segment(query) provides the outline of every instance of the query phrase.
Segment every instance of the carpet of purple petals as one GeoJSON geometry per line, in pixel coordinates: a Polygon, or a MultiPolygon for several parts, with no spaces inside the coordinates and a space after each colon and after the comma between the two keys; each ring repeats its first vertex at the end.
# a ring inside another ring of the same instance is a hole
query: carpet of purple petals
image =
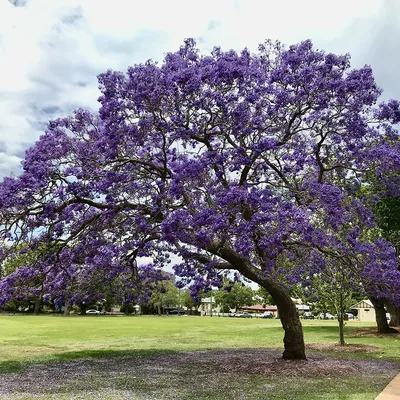
{"type": "Polygon", "coordinates": [[[238,399],[259,399],[260,393],[271,391],[280,379],[339,379],[359,376],[364,380],[379,375],[388,382],[399,371],[399,364],[385,360],[373,359],[367,360],[325,356],[321,353],[313,352],[307,361],[287,361],[280,359],[280,353],[274,350],[249,349],[251,350],[233,350],[193,351],[147,357],[132,357],[108,359],[92,359],[72,361],[56,361],[44,363],[31,363],[23,372],[0,374],[0,400],[25,399],[87,399],[204,399],[208,398],[217,399],[227,398],[238,399]]]}

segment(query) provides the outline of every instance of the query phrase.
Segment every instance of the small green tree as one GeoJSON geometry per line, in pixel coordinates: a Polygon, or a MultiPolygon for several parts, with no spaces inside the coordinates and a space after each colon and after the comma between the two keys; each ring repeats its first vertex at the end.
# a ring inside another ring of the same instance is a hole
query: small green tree
{"type": "Polygon", "coordinates": [[[329,273],[326,269],[323,274],[317,274],[310,278],[307,287],[297,286],[295,291],[295,295],[301,298],[306,302],[313,303],[314,308],[325,314],[325,313],[330,312],[337,315],[339,328],[339,341],[340,345],[345,345],[344,334],[344,328],[345,312],[349,310],[352,305],[357,301],[354,291],[347,275],[345,274],[344,269],[331,269],[329,273]]]}
{"type": "Polygon", "coordinates": [[[253,297],[254,293],[251,287],[245,285],[239,282],[232,284],[225,280],[225,284],[222,288],[215,292],[215,301],[216,305],[220,305],[225,313],[231,309],[235,309],[235,311],[240,307],[245,306],[245,305],[249,306],[254,304],[253,297]]]}
{"type": "Polygon", "coordinates": [[[198,309],[199,303],[200,302],[196,302],[191,295],[189,289],[182,289],[180,293],[181,304],[190,310],[191,310],[194,308],[198,309]]]}
{"type": "MultiPolygon", "coordinates": [[[[0,279],[1,279],[13,273],[21,267],[35,265],[47,250],[46,246],[40,246],[35,250],[30,250],[27,243],[19,245],[20,253],[9,257],[3,262],[0,268],[0,279]]],[[[45,277],[45,275],[39,266],[37,273],[36,278],[32,280],[31,284],[27,286],[25,282],[16,285],[18,295],[26,298],[24,304],[33,304],[33,310],[35,314],[39,314],[41,304],[43,295],[43,284],[45,277]]],[[[16,304],[19,302],[13,302],[16,304]]]]}
{"type": "Polygon", "coordinates": [[[163,307],[174,307],[179,305],[179,289],[175,285],[175,279],[173,275],[171,275],[170,279],[164,280],[158,283],[151,296],[150,305],[154,306],[157,310],[158,314],[161,315],[163,307]]]}
{"type": "Polygon", "coordinates": [[[262,305],[270,305],[274,304],[272,297],[266,289],[262,287],[260,287],[255,291],[255,295],[261,299],[262,305]]]}

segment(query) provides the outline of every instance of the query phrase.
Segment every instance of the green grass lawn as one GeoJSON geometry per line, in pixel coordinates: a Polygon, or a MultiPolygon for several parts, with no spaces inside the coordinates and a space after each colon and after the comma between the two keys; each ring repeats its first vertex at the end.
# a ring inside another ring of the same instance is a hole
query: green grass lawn
{"type": "MultiPolygon", "coordinates": [[[[169,356],[173,358],[185,352],[208,350],[211,358],[206,367],[193,361],[187,365],[179,358],[179,369],[171,380],[168,376],[169,366],[164,372],[156,371],[157,381],[152,383],[144,369],[135,371],[136,379],[130,379],[133,372],[111,374],[102,372],[91,373],[91,384],[96,390],[92,393],[79,387],[80,379],[71,378],[63,392],[54,387],[55,392],[37,393],[34,398],[48,398],[73,399],[75,395],[85,399],[98,398],[99,391],[103,391],[101,398],[117,398],[236,399],[352,399],[357,400],[374,398],[393,376],[393,372],[373,372],[370,376],[322,377],[275,376],[269,379],[258,374],[236,373],[230,370],[221,373],[212,360],[212,353],[223,349],[271,349],[282,350],[283,331],[278,320],[243,319],[212,317],[158,317],[72,316],[67,318],[59,316],[2,316],[0,318],[0,370],[3,376],[13,372],[22,377],[26,370],[66,362],[71,367],[81,359],[98,360],[113,359],[115,363],[169,356]],[[108,385],[105,390],[102,386],[106,379],[108,385]],[[161,395],[158,391],[160,385],[164,388],[161,395]]],[[[346,341],[351,344],[377,346],[372,351],[356,353],[324,352],[309,350],[309,354],[364,360],[388,360],[400,363],[399,336],[382,337],[374,335],[358,336],[360,328],[374,326],[351,321],[345,326],[346,341]]],[[[336,321],[303,321],[306,343],[337,343],[338,330],[336,321]]],[[[12,397],[9,392],[5,398],[30,399],[29,394],[19,393],[12,397]]],[[[99,364],[92,364],[95,371],[99,364]]]]}
{"type": "MultiPolygon", "coordinates": [[[[52,316],[0,316],[0,362],[8,361],[50,359],[68,359],[68,354],[73,358],[85,357],[94,352],[110,353],[124,352],[128,350],[191,350],[233,348],[283,348],[283,332],[279,320],[245,319],[214,317],[159,317],[147,316],[135,317],[89,316],[85,317],[75,316],[68,317],[52,316]]],[[[357,329],[374,325],[355,322],[348,322],[345,328],[346,342],[380,346],[380,351],[368,354],[369,357],[386,357],[400,360],[399,337],[354,337],[357,329]]],[[[338,342],[338,330],[336,321],[303,321],[306,343],[329,342],[338,342]]]]}

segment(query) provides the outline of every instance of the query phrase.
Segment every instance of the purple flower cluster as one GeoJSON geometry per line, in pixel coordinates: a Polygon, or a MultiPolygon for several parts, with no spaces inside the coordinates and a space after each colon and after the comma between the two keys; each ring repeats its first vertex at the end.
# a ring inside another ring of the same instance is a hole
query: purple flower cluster
{"type": "Polygon", "coordinates": [[[183,283],[190,283],[193,295],[212,286],[220,286],[224,275],[235,269],[257,281],[267,278],[284,286],[298,281],[331,265],[354,270],[354,279],[372,287],[378,296],[389,296],[398,289],[400,278],[396,259],[389,242],[373,240],[364,232],[374,225],[370,198],[360,196],[360,189],[372,174],[381,182],[382,192],[395,193],[399,188],[400,146],[394,125],[400,121],[399,102],[393,100],[376,106],[381,90],[377,87],[370,67],[350,69],[349,55],[338,56],[314,49],[310,40],[285,48],[278,43],[265,42],[253,56],[246,50],[239,53],[215,48],[210,55],[200,55],[193,40],[187,40],[177,52],[167,54],[161,66],[151,61],[129,68],[126,74],[109,70],[98,77],[101,92],[98,116],[81,109],[69,117],[50,122],[46,132],[26,154],[22,176],[4,179],[0,186],[1,237],[8,257],[23,242],[46,250],[35,264],[21,267],[0,282],[1,301],[41,289],[45,296],[73,303],[111,293],[125,302],[146,299],[154,283],[162,279],[160,271],[168,262],[170,252],[182,256],[183,262],[174,268],[183,283]],[[144,266],[137,266],[138,257],[153,257],[154,263],[144,266]]]}

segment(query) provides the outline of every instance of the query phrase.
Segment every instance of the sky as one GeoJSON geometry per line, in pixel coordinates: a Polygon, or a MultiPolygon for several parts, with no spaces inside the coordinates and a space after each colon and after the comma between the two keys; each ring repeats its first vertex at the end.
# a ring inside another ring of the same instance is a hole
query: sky
{"type": "Polygon", "coordinates": [[[182,0],[157,0],[0,0],[0,178],[20,173],[25,151],[43,134],[50,119],[66,116],[79,107],[97,110],[99,93],[96,75],[109,69],[126,71],[127,67],[151,59],[161,61],[166,52],[177,50],[185,38],[194,37],[203,53],[208,53],[216,44],[226,50],[231,49],[240,50],[245,47],[255,51],[258,45],[266,39],[279,40],[288,45],[310,38],[316,47],[331,52],[352,54],[352,66],[372,65],[378,84],[384,89],[384,99],[400,97],[400,51],[400,0],[338,0],[332,1],[310,0],[263,0],[204,0],[200,1],[182,0]]]}

